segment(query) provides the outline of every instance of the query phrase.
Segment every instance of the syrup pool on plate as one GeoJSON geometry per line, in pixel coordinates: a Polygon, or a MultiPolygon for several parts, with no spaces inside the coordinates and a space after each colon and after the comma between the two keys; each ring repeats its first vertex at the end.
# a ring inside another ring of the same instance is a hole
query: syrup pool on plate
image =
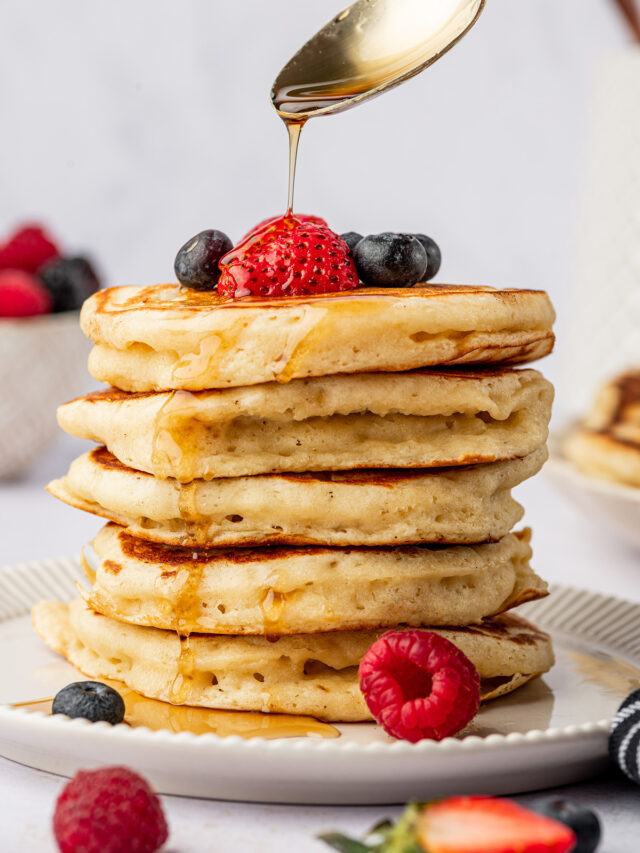
{"type": "MultiPolygon", "coordinates": [[[[337,738],[341,733],[333,726],[310,717],[284,714],[215,710],[182,705],[175,705],[142,696],[118,682],[108,681],[123,697],[125,704],[125,723],[133,728],[145,727],[155,731],[167,731],[175,733],[188,732],[198,735],[205,734],[214,734],[221,737],[236,736],[246,739],[259,737],[267,739],[304,737],[337,738]]],[[[53,696],[44,699],[14,703],[13,707],[50,714],[53,696]]]]}

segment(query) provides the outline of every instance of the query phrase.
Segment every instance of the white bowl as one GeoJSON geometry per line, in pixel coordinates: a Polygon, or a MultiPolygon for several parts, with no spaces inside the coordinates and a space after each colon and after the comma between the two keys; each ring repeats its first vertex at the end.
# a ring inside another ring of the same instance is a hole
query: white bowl
{"type": "Polygon", "coordinates": [[[0,478],[14,476],[24,471],[46,448],[57,434],[56,409],[59,404],[83,392],[88,385],[87,364],[90,343],[80,331],[77,311],[38,317],[15,319],[0,319],[0,478]]]}
{"type": "Polygon", "coordinates": [[[562,453],[562,435],[557,435],[551,439],[551,455],[543,470],[568,498],[595,522],[605,526],[634,547],[640,548],[640,488],[601,479],[581,473],[562,453]]]}

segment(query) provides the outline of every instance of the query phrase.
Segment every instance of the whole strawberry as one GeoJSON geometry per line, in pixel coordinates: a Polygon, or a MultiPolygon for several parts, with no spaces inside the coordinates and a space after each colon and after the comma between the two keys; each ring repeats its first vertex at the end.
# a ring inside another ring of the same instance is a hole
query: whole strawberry
{"type": "Polygon", "coordinates": [[[57,802],[53,820],[54,833],[61,853],[154,853],[163,845],[169,835],[160,800],[143,778],[127,768],[115,766],[91,771],[79,771],[65,787],[57,802]]]}
{"type": "Polygon", "coordinates": [[[347,244],[322,221],[312,217],[298,218],[292,214],[275,220],[267,220],[255,229],[220,261],[221,275],[218,281],[219,295],[234,298],[249,296],[275,297],[319,294],[349,290],[358,287],[358,277],[347,244]]]}

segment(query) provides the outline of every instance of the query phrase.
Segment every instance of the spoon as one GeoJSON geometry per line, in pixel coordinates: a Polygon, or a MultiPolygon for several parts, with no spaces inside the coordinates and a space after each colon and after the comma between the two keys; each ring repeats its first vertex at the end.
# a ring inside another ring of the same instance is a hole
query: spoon
{"type": "Polygon", "coordinates": [[[302,124],[310,117],[346,110],[393,87],[419,73],[446,53],[476,22],[485,4],[485,0],[356,0],[321,29],[295,54],[278,74],[271,91],[272,103],[282,118],[291,123],[302,124]]]}

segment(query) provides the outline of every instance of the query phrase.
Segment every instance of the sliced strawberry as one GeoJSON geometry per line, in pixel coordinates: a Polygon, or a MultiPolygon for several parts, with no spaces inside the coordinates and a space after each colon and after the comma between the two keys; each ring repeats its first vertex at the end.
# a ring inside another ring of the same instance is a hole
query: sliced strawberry
{"type": "Polygon", "coordinates": [[[266,223],[249,235],[220,260],[221,275],[218,281],[219,295],[235,298],[249,296],[276,297],[319,294],[349,290],[358,287],[358,276],[347,245],[341,237],[333,232],[323,222],[304,221],[295,216],[285,216],[266,223]]]}
{"type": "Polygon", "coordinates": [[[417,834],[420,845],[428,853],[569,853],[576,845],[576,836],[570,828],[558,822],[534,813],[509,800],[487,797],[472,796],[451,798],[425,807],[418,819],[417,834]]]}

